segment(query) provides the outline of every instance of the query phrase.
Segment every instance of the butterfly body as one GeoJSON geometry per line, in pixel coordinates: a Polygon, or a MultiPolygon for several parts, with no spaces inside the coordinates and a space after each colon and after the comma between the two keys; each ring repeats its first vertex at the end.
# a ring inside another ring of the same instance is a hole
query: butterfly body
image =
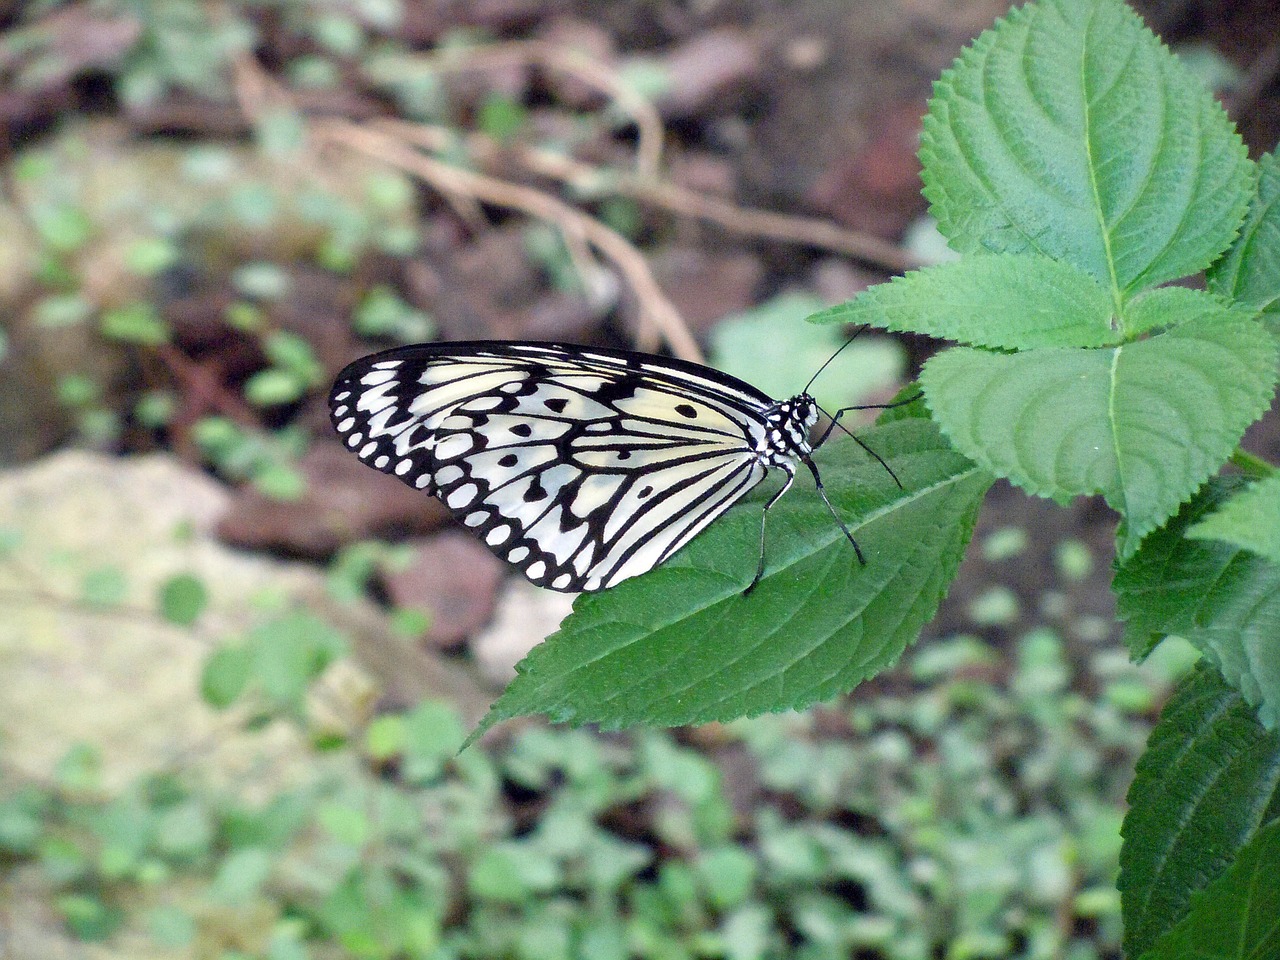
{"type": "Polygon", "coordinates": [[[339,434],[362,461],[438,498],[499,557],[516,566],[535,584],[563,591],[601,590],[660,564],[777,468],[788,478],[769,506],[791,485],[797,460],[810,468],[821,488],[808,436],[819,415],[816,404],[806,392],[779,403],[741,380],[696,364],[628,352],[558,344],[477,341],[406,346],[358,360],[341,372],[330,396],[331,417],[339,434]]]}

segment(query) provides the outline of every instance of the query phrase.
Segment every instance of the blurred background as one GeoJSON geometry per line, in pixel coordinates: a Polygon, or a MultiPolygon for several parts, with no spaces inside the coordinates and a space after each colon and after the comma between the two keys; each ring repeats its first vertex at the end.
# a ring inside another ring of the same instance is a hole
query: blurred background
{"type": "MultiPolygon", "coordinates": [[[[0,959],[204,957],[214,960],[671,958],[1119,958],[1116,867],[1125,788],[1162,700],[1195,655],[1168,642],[1139,669],[1120,648],[1109,586],[1114,519],[1098,501],[1057,507],[997,485],[941,614],[898,667],[821,709],[691,729],[599,734],[528,720],[506,724],[460,755],[457,749],[531,645],[553,632],[571,602],[512,576],[430,499],[358,463],[333,437],[323,402],[334,373],[354,357],[402,342],[520,337],[620,346],[704,359],[780,397],[796,393],[847,332],[804,325],[803,316],[947,253],[919,194],[917,135],[932,80],[1008,6],[996,0],[622,0],[222,0],[0,1],[0,959]]],[[[1256,157],[1280,137],[1280,24],[1271,1],[1150,0],[1138,10],[1221,98],[1256,157]]],[[[817,383],[823,404],[884,402],[938,344],[866,334],[817,383]]],[[[1280,437],[1272,415],[1245,442],[1275,459],[1280,437]]]]}

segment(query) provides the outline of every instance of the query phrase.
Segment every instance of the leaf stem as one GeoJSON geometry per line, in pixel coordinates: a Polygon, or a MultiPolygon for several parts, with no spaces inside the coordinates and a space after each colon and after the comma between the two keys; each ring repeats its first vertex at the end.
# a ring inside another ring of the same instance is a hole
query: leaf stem
{"type": "Polygon", "coordinates": [[[1257,480],[1269,478],[1277,473],[1277,467],[1265,460],[1238,447],[1232,454],[1229,461],[1241,470],[1245,475],[1251,479],[1257,480]]]}

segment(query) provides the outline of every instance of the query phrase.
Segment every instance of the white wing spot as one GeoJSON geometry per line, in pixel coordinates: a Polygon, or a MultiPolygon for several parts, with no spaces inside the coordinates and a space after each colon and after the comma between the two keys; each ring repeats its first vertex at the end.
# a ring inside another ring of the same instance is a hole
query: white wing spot
{"type": "Polygon", "coordinates": [[[562,589],[568,586],[572,578],[570,574],[566,573],[556,578],[552,583],[551,586],[556,589],[562,589]]]}
{"type": "Polygon", "coordinates": [[[490,515],[483,511],[474,511],[466,516],[464,520],[465,525],[474,527],[482,524],[490,515]]]}
{"type": "Polygon", "coordinates": [[[350,435],[347,439],[347,443],[349,447],[354,448],[360,444],[364,437],[362,433],[357,432],[350,435]]]}
{"type": "Polygon", "coordinates": [[[373,465],[378,469],[382,469],[390,462],[390,457],[384,454],[376,458],[373,465]]]}
{"type": "Polygon", "coordinates": [[[360,383],[367,387],[374,387],[379,386],[393,379],[395,375],[393,370],[375,370],[361,378],[360,383]]]}
{"type": "Polygon", "coordinates": [[[472,437],[464,433],[457,433],[449,436],[437,443],[435,450],[436,458],[443,460],[455,459],[467,453],[474,446],[472,437]]]}
{"type": "Polygon", "coordinates": [[[527,567],[524,572],[527,577],[532,580],[539,580],[546,572],[546,565],[544,561],[539,560],[527,567]]]}
{"type": "Polygon", "coordinates": [[[510,551],[507,557],[508,561],[512,563],[518,563],[528,556],[530,551],[526,546],[519,546],[510,551]]]}
{"type": "Polygon", "coordinates": [[[371,440],[359,451],[358,455],[362,458],[366,458],[376,450],[378,446],[377,442],[371,440]]]}
{"type": "Polygon", "coordinates": [[[443,486],[448,486],[465,476],[462,468],[456,465],[450,465],[442,468],[436,474],[436,478],[438,483],[443,486]]]}
{"type": "Polygon", "coordinates": [[[509,539],[512,529],[509,525],[504,524],[494,527],[486,536],[486,543],[492,546],[497,546],[509,539]]]}
{"type": "Polygon", "coordinates": [[[412,461],[406,457],[398,462],[395,468],[395,475],[403,477],[412,467],[412,461]]]}
{"type": "Polygon", "coordinates": [[[504,393],[510,394],[519,392],[524,387],[524,382],[522,378],[502,385],[499,389],[504,393]]]}
{"type": "MultiPolygon", "coordinates": [[[[477,485],[473,483],[468,483],[450,492],[446,499],[448,506],[454,509],[460,509],[472,503],[480,492],[477,485]]],[[[470,516],[466,520],[470,524],[470,516]]]]}
{"type": "Polygon", "coordinates": [[[430,476],[424,472],[416,478],[414,484],[418,489],[422,489],[430,484],[430,476]]]}
{"type": "Polygon", "coordinates": [[[355,417],[347,417],[338,423],[337,428],[339,431],[344,433],[355,425],[355,417]]]}
{"type": "Polygon", "coordinates": [[[588,592],[599,589],[602,581],[600,576],[593,576],[584,581],[583,590],[588,592]]]}
{"type": "Polygon", "coordinates": [[[384,360],[376,363],[372,365],[373,369],[382,370],[393,370],[400,365],[401,361],[395,360],[384,360]]]}
{"type": "Polygon", "coordinates": [[[341,402],[347,400],[351,395],[351,391],[344,391],[336,395],[332,398],[336,402],[341,402]]]}
{"type": "Polygon", "coordinates": [[[333,413],[333,417],[342,417],[347,414],[349,407],[344,404],[334,408],[333,413]]]}

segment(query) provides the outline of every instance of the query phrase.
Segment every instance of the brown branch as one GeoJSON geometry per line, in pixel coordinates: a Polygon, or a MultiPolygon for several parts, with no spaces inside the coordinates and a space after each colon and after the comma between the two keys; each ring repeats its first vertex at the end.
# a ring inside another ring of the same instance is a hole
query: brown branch
{"type": "Polygon", "coordinates": [[[675,213],[709,221],[734,232],[834,251],[901,273],[921,266],[920,260],[902,248],[869,234],[848,230],[824,220],[738,206],[732,202],[693,191],[677,185],[625,171],[599,168],[553,151],[522,145],[505,146],[480,133],[461,135],[445,128],[394,120],[374,121],[373,127],[387,131],[435,152],[462,145],[470,157],[491,167],[507,158],[529,171],[590,193],[623,195],[675,213]]]}
{"type": "Polygon", "coordinates": [[[658,111],[650,101],[626,85],[613,69],[577,51],[560,48],[541,41],[534,40],[503,43],[487,46],[444,51],[428,55],[388,55],[374,60],[365,72],[375,83],[392,83],[425,74],[432,75],[447,71],[488,70],[533,64],[570,74],[610,97],[633,121],[637,129],[636,171],[642,177],[655,178],[660,168],[665,129],[658,111]]]}
{"type": "Polygon", "coordinates": [[[597,249],[620,270],[638,299],[644,316],[654,324],[678,357],[700,361],[701,351],[678,311],[661,289],[642,254],[624,237],[597,220],[542,190],[505,181],[438,161],[407,145],[400,137],[344,121],[320,121],[313,128],[316,139],[350,148],[418,176],[439,190],[473,197],[484,203],[516,210],[554,224],[569,237],[582,240],[597,249]]]}

